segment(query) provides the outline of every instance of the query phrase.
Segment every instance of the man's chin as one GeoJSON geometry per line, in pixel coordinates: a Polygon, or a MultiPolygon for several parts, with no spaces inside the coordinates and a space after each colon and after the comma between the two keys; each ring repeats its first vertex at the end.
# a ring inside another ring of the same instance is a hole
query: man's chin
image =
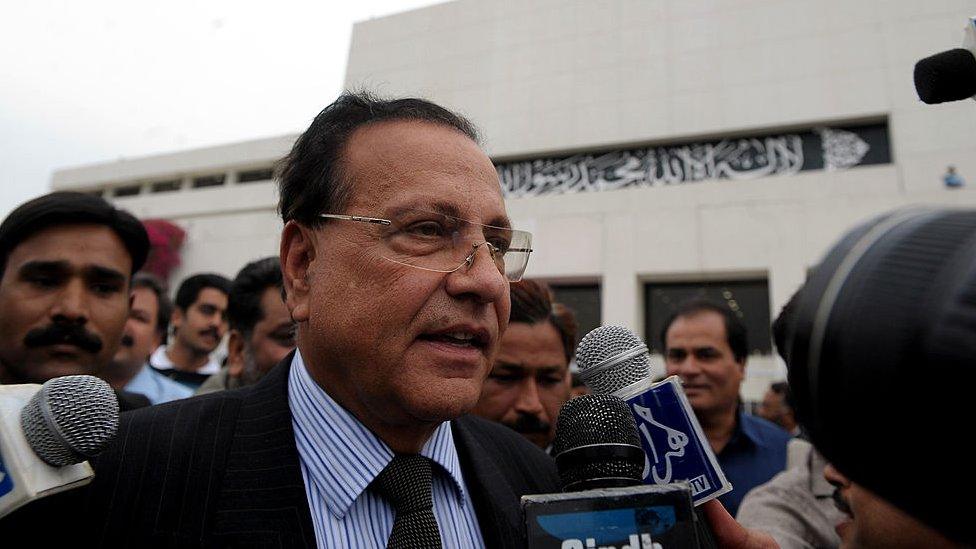
{"type": "Polygon", "coordinates": [[[94,375],[94,368],[91,362],[63,357],[52,357],[40,363],[25,368],[24,373],[24,377],[28,379],[27,383],[43,383],[48,380],[57,377],[72,375],[94,375]]]}
{"type": "Polygon", "coordinates": [[[551,442],[550,437],[548,433],[519,433],[523,436],[528,440],[541,449],[545,450],[549,446],[551,442]]]}
{"type": "Polygon", "coordinates": [[[408,404],[413,410],[412,416],[434,423],[453,420],[472,411],[480,398],[480,387],[468,380],[460,379],[448,379],[438,383],[431,383],[423,393],[412,395],[408,404]]]}

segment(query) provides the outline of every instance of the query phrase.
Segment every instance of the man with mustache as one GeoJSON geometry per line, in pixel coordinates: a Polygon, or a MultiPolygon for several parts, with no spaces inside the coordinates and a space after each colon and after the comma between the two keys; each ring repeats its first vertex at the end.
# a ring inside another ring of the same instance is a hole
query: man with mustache
{"type": "Polygon", "coordinates": [[[510,318],[509,283],[520,280],[532,251],[531,234],[512,228],[494,165],[478,144],[477,131],[462,117],[428,101],[410,98],[383,101],[364,93],[345,93],[318,114],[278,168],[279,208],[284,224],[280,247],[286,309],[297,327],[297,348],[254,385],[167,403],[122,416],[119,435],[99,457],[83,520],[100,547],[301,547],[520,548],[526,546],[520,496],[560,491],[554,461],[516,432],[468,413],[475,407],[510,318]]]}
{"type": "Polygon", "coordinates": [[[114,388],[145,395],[152,405],[192,396],[191,390],[157,372],[148,365],[148,357],[165,339],[173,307],[160,280],[154,276],[146,273],[138,273],[133,277],[131,306],[118,352],[99,375],[114,388]]]}
{"type": "Polygon", "coordinates": [[[555,422],[561,407],[570,397],[571,380],[569,364],[575,350],[577,326],[573,312],[564,306],[553,302],[549,288],[544,284],[535,280],[525,279],[511,285],[512,309],[508,327],[501,341],[501,346],[490,374],[483,387],[481,397],[473,412],[487,419],[500,422],[521,433],[540,448],[546,449],[550,446],[555,433],[555,422]]]}
{"type": "Polygon", "coordinates": [[[295,348],[295,326],[284,303],[281,292],[283,284],[279,258],[267,257],[247,264],[243,267],[232,282],[227,313],[229,327],[227,364],[216,374],[212,376],[198,389],[197,394],[237,388],[254,384],[295,348]]]}
{"type": "MultiPolygon", "coordinates": [[[[141,223],[130,214],[113,206],[99,197],[72,192],[55,192],[26,202],[10,213],[0,226],[0,384],[41,383],[54,377],[79,374],[93,374],[109,362],[119,346],[129,307],[130,277],[144,264],[149,248],[148,237],[141,223]]],[[[124,409],[148,402],[133,395],[120,394],[120,403],[124,409]]]]}
{"type": "Polygon", "coordinates": [[[230,280],[218,274],[207,273],[190,276],[180,284],[175,297],[175,307],[171,320],[173,335],[170,345],[160,345],[150,357],[150,364],[156,371],[194,391],[209,377],[220,370],[220,364],[211,356],[222,340],[227,330],[227,311],[230,280]]]}

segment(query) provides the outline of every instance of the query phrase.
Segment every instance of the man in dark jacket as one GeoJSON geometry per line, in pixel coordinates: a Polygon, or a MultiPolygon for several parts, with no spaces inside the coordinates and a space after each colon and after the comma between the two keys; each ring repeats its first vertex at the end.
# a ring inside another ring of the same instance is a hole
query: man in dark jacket
{"type": "Polygon", "coordinates": [[[345,94],[319,114],[282,162],[279,176],[283,230],[280,249],[286,306],[297,327],[297,349],[254,386],[166,404],[124,417],[116,443],[100,456],[87,507],[97,543],[106,546],[301,546],[342,547],[355,544],[396,547],[521,547],[525,542],[518,497],[525,494],[559,491],[553,463],[545,454],[508,428],[466,415],[477,402],[509,318],[509,283],[522,277],[531,249],[530,234],[511,229],[493,165],[478,145],[470,122],[436,105],[418,99],[378,100],[364,94],[345,94]]]}

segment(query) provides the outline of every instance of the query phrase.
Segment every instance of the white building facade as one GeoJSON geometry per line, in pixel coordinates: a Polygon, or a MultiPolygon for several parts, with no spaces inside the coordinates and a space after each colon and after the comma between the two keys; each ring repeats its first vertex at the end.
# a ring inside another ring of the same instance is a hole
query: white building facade
{"type": "MultiPolygon", "coordinates": [[[[918,59],[960,45],[967,16],[976,14],[976,5],[969,1],[727,0],[460,0],[356,24],[353,31],[345,87],[371,90],[386,96],[419,95],[466,114],[483,132],[486,149],[497,165],[513,223],[535,234],[528,276],[546,279],[583,311],[584,327],[597,323],[629,325],[654,347],[661,318],[681,299],[698,296],[725,301],[749,325],[753,349],[743,396],[756,401],[771,380],[784,377],[764,329],[833,241],[858,222],[893,208],[914,205],[976,206],[972,188],[947,189],[941,178],[950,164],[976,186],[976,103],[969,101],[937,106],[922,105],[914,91],[911,68],[918,59]]],[[[54,173],[53,188],[100,192],[142,218],[168,218],[187,230],[182,266],[172,279],[203,270],[233,275],[247,260],[276,253],[280,226],[270,168],[296,138],[289,136],[63,170],[54,173]]]]}

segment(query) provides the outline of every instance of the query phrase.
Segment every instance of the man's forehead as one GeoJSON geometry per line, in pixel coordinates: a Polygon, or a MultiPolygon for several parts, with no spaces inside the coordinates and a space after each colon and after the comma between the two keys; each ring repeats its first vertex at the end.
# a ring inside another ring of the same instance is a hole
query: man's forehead
{"type": "Polygon", "coordinates": [[[201,288],[197,295],[194,305],[208,305],[218,307],[226,307],[228,300],[228,296],[220,289],[208,286],[201,288]]]}
{"type": "Polygon", "coordinates": [[[725,321],[721,314],[714,311],[698,311],[687,315],[683,315],[676,318],[669,328],[667,334],[668,338],[679,335],[686,337],[726,339],[726,333],[725,321]]]}
{"type": "Polygon", "coordinates": [[[99,225],[66,225],[45,228],[27,237],[12,249],[8,257],[4,272],[16,271],[26,264],[46,264],[78,271],[101,269],[105,270],[120,271],[128,277],[131,266],[131,258],[123,243],[116,233],[107,227],[99,225]]]}
{"type": "Polygon", "coordinates": [[[397,120],[371,124],[357,129],[350,137],[343,152],[343,172],[351,187],[349,205],[353,207],[386,209],[410,207],[431,209],[435,207],[447,209],[446,214],[483,223],[502,222],[505,218],[505,209],[497,173],[491,161],[475,142],[454,128],[430,122],[406,120],[397,120]]]}
{"type": "Polygon", "coordinates": [[[152,289],[144,287],[136,287],[132,289],[133,298],[132,309],[134,310],[138,309],[148,311],[155,311],[158,307],[158,299],[155,292],[152,289]]]}

